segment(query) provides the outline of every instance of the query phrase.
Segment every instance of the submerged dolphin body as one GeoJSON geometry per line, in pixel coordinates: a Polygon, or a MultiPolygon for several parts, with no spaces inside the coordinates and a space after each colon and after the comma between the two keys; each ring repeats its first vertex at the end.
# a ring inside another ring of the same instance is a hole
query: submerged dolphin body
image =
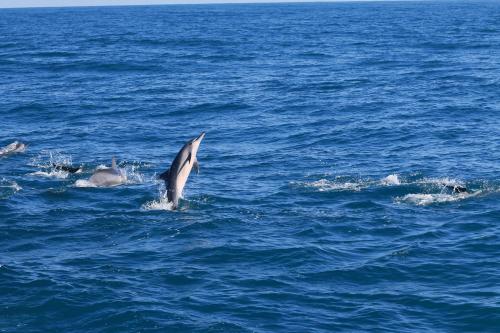
{"type": "Polygon", "coordinates": [[[70,173],[78,173],[82,171],[82,167],[81,166],[77,167],[74,167],[70,165],[58,164],[53,163],[52,166],[53,166],[55,170],[62,171],[70,173]]]}
{"type": "Polygon", "coordinates": [[[89,181],[92,184],[99,187],[114,186],[122,184],[127,181],[127,177],[125,171],[117,167],[115,158],[113,156],[111,168],[107,168],[101,169],[96,170],[90,178],[89,181]]]}
{"type": "Polygon", "coordinates": [[[5,156],[9,154],[16,153],[24,152],[26,148],[26,146],[25,144],[18,141],[16,141],[2,148],[0,148],[0,157],[3,156],[5,156]]]}
{"type": "Polygon", "coordinates": [[[205,132],[203,132],[196,138],[191,140],[184,145],[179,152],[172,163],[170,169],[162,173],[159,178],[165,181],[165,183],[167,190],[167,195],[168,201],[172,203],[174,210],[178,207],[179,200],[190,173],[193,167],[199,172],[199,166],[196,155],[201,142],[205,136],[205,132]]]}
{"type": "Polygon", "coordinates": [[[467,193],[469,192],[467,188],[463,186],[457,185],[445,185],[446,188],[452,190],[453,193],[456,194],[463,193],[467,193]]]}

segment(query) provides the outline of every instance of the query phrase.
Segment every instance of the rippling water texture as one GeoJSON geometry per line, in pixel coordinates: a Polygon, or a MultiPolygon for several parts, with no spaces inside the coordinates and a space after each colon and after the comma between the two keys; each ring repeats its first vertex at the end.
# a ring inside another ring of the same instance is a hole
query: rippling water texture
{"type": "Polygon", "coordinates": [[[181,6],[0,10],[0,146],[19,140],[29,145],[25,152],[0,158],[0,332],[327,332],[350,331],[409,332],[498,332],[500,325],[500,139],[500,4],[491,2],[372,3],[181,6]],[[207,134],[198,154],[202,172],[191,175],[179,212],[168,210],[156,175],[166,169],[183,143],[205,130],[207,134]],[[128,173],[128,184],[112,188],[79,187],[99,165],[109,165],[113,155],[128,173]],[[83,173],[71,175],[51,168],[52,162],[83,165],[83,173]],[[467,186],[469,193],[454,194],[446,185],[467,186]]]}

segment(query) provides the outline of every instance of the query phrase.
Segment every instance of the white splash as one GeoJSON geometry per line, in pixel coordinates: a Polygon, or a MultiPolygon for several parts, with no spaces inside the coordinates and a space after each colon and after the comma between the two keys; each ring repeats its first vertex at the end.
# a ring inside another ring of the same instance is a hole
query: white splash
{"type": "Polygon", "coordinates": [[[168,201],[167,195],[166,192],[162,194],[161,194],[158,200],[149,201],[142,205],[142,209],[147,211],[156,210],[163,210],[170,211],[174,210],[173,203],[168,201]]]}
{"type": "Polygon", "coordinates": [[[138,171],[139,167],[140,166],[134,165],[132,165],[123,170],[125,171],[127,178],[127,184],[141,184],[145,182],[145,178],[143,174],[142,174],[138,171]]]}
{"type": "Polygon", "coordinates": [[[433,204],[445,203],[454,202],[466,199],[480,194],[482,191],[476,191],[478,192],[470,193],[447,194],[441,193],[428,194],[420,193],[408,194],[402,197],[398,197],[394,200],[399,203],[405,202],[419,206],[425,206],[433,204]]]}
{"type": "Polygon", "coordinates": [[[26,149],[26,145],[18,141],[15,141],[10,144],[2,148],[0,148],[0,156],[4,156],[13,153],[21,153],[25,151],[26,149]]]}
{"type": "Polygon", "coordinates": [[[389,185],[400,185],[401,183],[401,182],[397,174],[391,174],[381,180],[381,184],[388,186],[389,185]]]}
{"type": "Polygon", "coordinates": [[[430,185],[443,186],[463,186],[463,183],[459,180],[447,177],[443,177],[445,178],[424,178],[420,180],[416,181],[416,184],[430,185]]]}
{"type": "Polygon", "coordinates": [[[61,170],[52,170],[48,172],[42,171],[38,171],[28,174],[34,176],[39,176],[48,178],[52,178],[65,179],[69,176],[69,173],[61,170]]]}
{"type": "Polygon", "coordinates": [[[300,183],[302,182],[293,183],[291,184],[296,184],[308,187],[316,188],[319,192],[336,191],[360,191],[362,187],[367,185],[359,182],[353,182],[345,181],[347,182],[337,181],[332,181],[325,179],[321,179],[313,182],[306,182],[300,183]]]}
{"type": "Polygon", "coordinates": [[[72,156],[64,154],[58,151],[42,150],[39,155],[31,159],[30,165],[37,167],[44,168],[52,168],[56,165],[72,165],[72,156]]]}
{"type": "MultiPolygon", "coordinates": [[[[72,166],[72,157],[57,151],[52,151],[44,150],[37,156],[32,159],[30,165],[44,169],[46,171],[36,171],[28,175],[49,178],[65,179],[69,177],[70,173],[66,171],[59,169],[58,166],[72,166]]],[[[82,172],[82,167],[76,172],[77,174],[82,172]]]]}

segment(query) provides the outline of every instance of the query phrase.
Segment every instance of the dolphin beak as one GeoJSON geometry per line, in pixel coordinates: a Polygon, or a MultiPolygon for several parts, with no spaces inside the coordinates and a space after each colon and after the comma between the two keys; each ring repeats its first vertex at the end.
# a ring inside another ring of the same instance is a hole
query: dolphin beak
{"type": "Polygon", "coordinates": [[[205,136],[206,133],[204,132],[202,132],[196,139],[195,141],[197,142],[201,142],[205,136]]]}

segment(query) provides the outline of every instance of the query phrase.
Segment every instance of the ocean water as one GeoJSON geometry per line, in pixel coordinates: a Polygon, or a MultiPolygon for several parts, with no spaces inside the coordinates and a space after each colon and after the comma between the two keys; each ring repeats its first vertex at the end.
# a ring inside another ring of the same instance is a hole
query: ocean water
{"type": "Polygon", "coordinates": [[[0,332],[499,332],[500,324],[500,2],[393,2],[373,3],[206,5],[0,10],[0,147],[19,139],[28,145],[25,152],[0,158],[0,332]],[[183,144],[203,131],[208,132],[199,150],[200,174],[191,174],[180,209],[173,212],[163,198],[164,186],[155,176],[166,170],[183,144]],[[111,188],[80,187],[98,166],[110,164],[113,155],[128,174],[128,184],[111,188]],[[70,174],[52,169],[52,162],[84,166],[80,174],[70,174]],[[453,193],[447,186],[467,186],[468,193],[453,193]]]}

